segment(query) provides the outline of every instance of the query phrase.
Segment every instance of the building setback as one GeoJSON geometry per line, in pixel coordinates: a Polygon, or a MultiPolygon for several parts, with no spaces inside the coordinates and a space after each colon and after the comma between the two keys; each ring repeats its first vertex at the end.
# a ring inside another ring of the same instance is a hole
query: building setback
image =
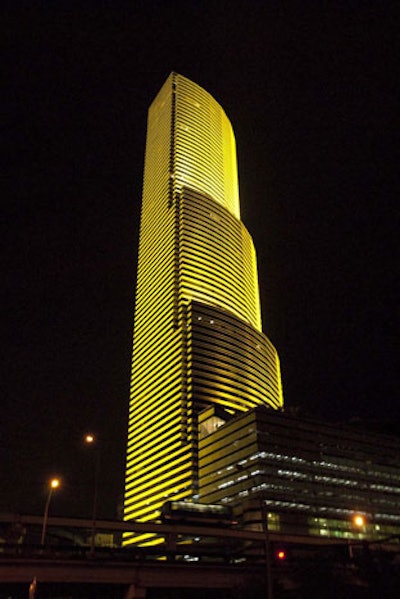
{"type": "Polygon", "coordinates": [[[199,416],[199,500],[204,503],[220,503],[232,506],[245,522],[259,528],[261,520],[261,501],[268,511],[268,525],[271,530],[286,534],[325,537],[382,539],[395,535],[398,543],[400,531],[400,441],[394,437],[379,435],[344,426],[335,425],[297,417],[260,407],[231,419],[218,408],[210,407],[199,416]],[[365,524],[358,528],[354,524],[355,514],[363,515],[365,524]]]}
{"type": "Polygon", "coordinates": [[[252,240],[240,217],[235,139],[231,125],[222,108],[204,89],[180,75],[172,72],[149,108],[146,146],[134,326],[133,353],[124,510],[124,519],[154,520],[159,517],[160,506],[168,499],[198,500],[198,413],[209,406],[218,406],[232,414],[241,413],[262,404],[278,410],[283,404],[279,362],[276,350],[262,331],[256,257],[252,240]]]}

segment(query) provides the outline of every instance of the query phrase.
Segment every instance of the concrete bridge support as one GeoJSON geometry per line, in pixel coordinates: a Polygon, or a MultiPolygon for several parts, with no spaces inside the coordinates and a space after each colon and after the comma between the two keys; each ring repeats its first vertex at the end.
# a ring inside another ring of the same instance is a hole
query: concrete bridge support
{"type": "Polygon", "coordinates": [[[147,589],[134,585],[130,585],[125,595],[125,599],[146,599],[147,589]]]}

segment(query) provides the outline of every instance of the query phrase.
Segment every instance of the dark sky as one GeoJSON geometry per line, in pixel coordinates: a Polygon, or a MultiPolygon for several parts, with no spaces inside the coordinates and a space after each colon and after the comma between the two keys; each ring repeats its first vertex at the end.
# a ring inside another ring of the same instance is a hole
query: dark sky
{"type": "Polygon", "coordinates": [[[139,219],[147,108],[172,69],[206,88],[224,108],[234,127],[238,151],[242,218],[253,237],[258,254],[264,330],[280,353],[286,406],[299,407],[304,415],[333,420],[398,418],[396,374],[395,294],[397,227],[394,195],[397,161],[397,65],[393,47],[400,25],[390,2],[332,2],[294,2],[220,1],[100,2],[3,2],[2,39],[6,52],[6,97],[2,117],[5,134],[5,185],[1,240],[5,249],[3,358],[4,374],[2,378],[0,511],[42,513],[47,476],[59,473],[64,484],[52,501],[52,512],[61,515],[90,515],[93,484],[93,457],[81,442],[82,433],[90,429],[100,434],[101,456],[100,516],[113,517],[122,492],[139,219]]]}

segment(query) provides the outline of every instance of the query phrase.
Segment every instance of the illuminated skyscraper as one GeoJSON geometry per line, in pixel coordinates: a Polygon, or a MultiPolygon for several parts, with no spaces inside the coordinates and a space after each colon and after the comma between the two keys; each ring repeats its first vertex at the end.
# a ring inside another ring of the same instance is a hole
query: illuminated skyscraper
{"type": "Polygon", "coordinates": [[[242,412],[261,404],[277,409],[283,404],[279,362],[275,348],[262,332],[256,258],[253,242],[240,217],[235,139],[230,122],[219,104],[204,89],[182,76],[172,72],[149,108],[145,161],[134,328],[134,341],[125,492],[124,519],[152,520],[158,518],[160,506],[168,499],[196,499],[198,487],[197,448],[197,413],[206,407],[216,405],[231,413],[242,412]]]}

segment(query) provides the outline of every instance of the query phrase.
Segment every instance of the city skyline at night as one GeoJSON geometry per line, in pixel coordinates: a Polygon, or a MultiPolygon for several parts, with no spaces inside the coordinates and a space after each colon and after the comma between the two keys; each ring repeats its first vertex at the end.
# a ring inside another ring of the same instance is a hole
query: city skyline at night
{"type": "Polygon", "coordinates": [[[235,139],[231,125],[223,109],[208,92],[182,75],[171,73],[149,109],[147,134],[135,310],[131,397],[128,439],[124,519],[155,520],[159,515],[160,506],[168,499],[191,500],[198,498],[197,436],[197,414],[209,405],[218,405],[233,414],[264,404],[276,409],[283,407],[279,359],[274,346],[262,332],[256,254],[251,237],[240,218],[240,210],[235,139]]]}

